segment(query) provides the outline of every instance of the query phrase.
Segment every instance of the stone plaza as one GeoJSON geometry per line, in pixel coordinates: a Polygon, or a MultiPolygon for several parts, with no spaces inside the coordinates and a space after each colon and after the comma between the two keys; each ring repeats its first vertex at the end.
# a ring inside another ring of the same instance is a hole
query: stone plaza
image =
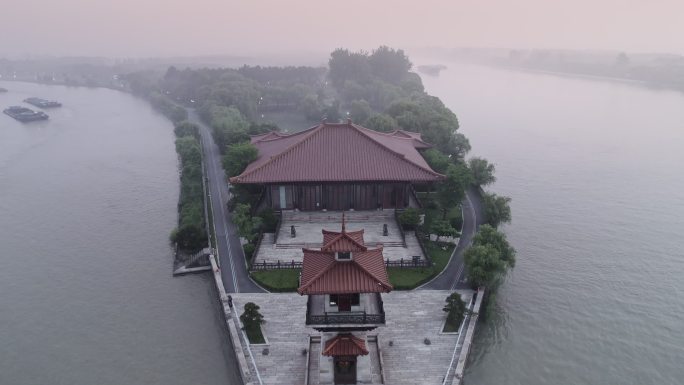
{"type": "MultiPolygon", "coordinates": [[[[282,222],[276,238],[276,233],[265,233],[262,242],[255,259],[256,264],[266,262],[301,262],[303,258],[302,248],[321,248],[321,230],[339,230],[342,222],[342,211],[321,211],[311,212],[283,211],[282,222]],[[294,225],[295,237],[292,236],[292,229],[294,225]]],[[[347,229],[351,231],[363,229],[366,244],[370,246],[383,245],[383,256],[391,261],[397,261],[401,260],[410,261],[417,255],[423,261],[424,256],[414,232],[405,232],[403,237],[394,216],[394,210],[371,210],[367,211],[346,211],[345,216],[347,229]],[[387,235],[384,235],[384,229],[387,225],[387,235]]]]}
{"type": "MultiPolygon", "coordinates": [[[[369,355],[365,357],[367,363],[359,365],[360,379],[367,378],[363,383],[374,384],[413,385],[417,384],[434,385],[442,384],[449,369],[453,372],[455,354],[462,336],[457,333],[441,333],[447,314],[442,310],[446,299],[453,291],[419,290],[415,291],[393,292],[383,296],[387,320],[385,325],[363,334],[368,342],[369,355]]],[[[307,297],[293,293],[241,293],[232,295],[236,313],[241,313],[245,303],[254,302],[259,306],[265,320],[262,330],[267,340],[265,344],[248,346],[264,385],[312,385],[325,383],[320,375],[326,372],[316,365],[325,364],[326,357],[320,355],[321,344],[326,340],[326,335],[309,327],[305,323],[307,297]]],[[[470,303],[474,292],[467,290],[458,291],[465,303],[470,303]]],[[[247,351],[245,358],[251,361],[247,351]]]]}

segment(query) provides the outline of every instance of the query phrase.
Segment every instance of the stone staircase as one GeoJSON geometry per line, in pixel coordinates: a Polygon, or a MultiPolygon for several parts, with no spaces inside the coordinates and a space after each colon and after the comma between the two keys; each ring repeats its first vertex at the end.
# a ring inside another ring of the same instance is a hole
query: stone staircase
{"type": "MultiPolygon", "coordinates": [[[[283,243],[279,243],[275,245],[275,249],[296,249],[309,248],[318,249],[322,247],[322,243],[289,243],[285,244],[283,243]]],[[[394,247],[404,247],[402,242],[398,241],[392,241],[388,242],[379,242],[375,244],[367,244],[366,247],[373,248],[377,246],[381,245],[385,248],[394,247]]]]}
{"type": "Polygon", "coordinates": [[[367,335],[367,345],[371,362],[371,374],[372,384],[383,384],[381,363],[380,352],[378,348],[378,340],[377,335],[367,335]]]}
{"type": "Polygon", "coordinates": [[[310,385],[319,384],[320,365],[321,345],[321,336],[320,335],[316,336],[310,336],[309,345],[309,360],[307,363],[307,380],[305,385],[310,385]]]}
{"type": "MultiPolygon", "coordinates": [[[[291,222],[314,223],[341,223],[342,217],[342,212],[305,212],[283,211],[283,221],[291,222]]],[[[379,220],[390,220],[394,221],[394,212],[390,210],[385,211],[374,211],[370,213],[366,211],[357,212],[349,211],[344,212],[346,221],[355,223],[360,222],[376,222],[379,220]]]]}

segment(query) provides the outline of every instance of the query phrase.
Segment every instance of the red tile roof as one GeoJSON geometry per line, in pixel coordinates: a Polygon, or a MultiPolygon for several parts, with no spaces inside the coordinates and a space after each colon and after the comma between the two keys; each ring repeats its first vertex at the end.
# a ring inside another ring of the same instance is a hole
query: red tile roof
{"type": "Polygon", "coordinates": [[[369,353],[364,340],[350,334],[340,334],[326,341],[324,351],[323,349],[322,355],[327,356],[349,356],[368,355],[369,353]]]}
{"type": "Polygon", "coordinates": [[[368,247],[365,247],[363,236],[364,230],[349,232],[344,231],[342,232],[337,232],[322,230],[324,239],[321,249],[322,251],[335,252],[348,252],[366,251],[368,247]]]}
{"type": "Polygon", "coordinates": [[[382,253],[382,247],[365,251],[353,252],[351,260],[339,261],[335,259],[335,253],[308,249],[303,249],[304,255],[301,279],[301,284],[297,291],[302,295],[366,293],[381,292],[390,292],[393,288],[389,281],[382,253]]]}
{"type": "Polygon", "coordinates": [[[323,123],[295,134],[269,133],[252,137],[252,142],[258,150],[258,158],[248,166],[242,174],[230,179],[232,183],[326,182],[360,181],[404,181],[423,182],[440,180],[444,176],[431,169],[417,149],[428,148],[430,145],[422,141],[420,134],[397,130],[389,133],[377,132],[349,122],[343,124],[323,123]]]}
{"type": "Polygon", "coordinates": [[[343,214],[341,232],[323,230],[324,241],[321,250],[303,249],[304,255],[302,267],[301,284],[298,290],[299,294],[333,294],[356,293],[389,292],[393,288],[389,281],[382,253],[382,247],[374,249],[368,249],[365,245],[363,237],[363,230],[351,232],[346,232],[345,219],[343,214]],[[335,256],[337,252],[352,252],[351,260],[337,260],[335,256]]]}

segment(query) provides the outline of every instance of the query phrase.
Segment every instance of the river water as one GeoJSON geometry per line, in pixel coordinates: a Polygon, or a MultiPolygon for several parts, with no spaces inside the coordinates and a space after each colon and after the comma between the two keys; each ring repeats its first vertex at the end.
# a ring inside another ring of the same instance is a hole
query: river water
{"type": "Polygon", "coordinates": [[[684,94],[618,83],[527,73],[452,63],[445,63],[450,67],[437,78],[422,76],[428,92],[441,98],[459,117],[461,129],[471,140],[473,156],[482,156],[496,163],[498,181],[487,189],[512,197],[513,223],[503,228],[518,252],[518,263],[499,292],[497,311],[478,329],[465,384],[684,384],[684,250],[684,94]]]}
{"type": "Polygon", "coordinates": [[[26,97],[37,96],[61,101],[65,107],[48,111],[50,121],[22,124],[0,113],[0,323],[0,384],[123,384],[238,384],[238,379],[210,275],[171,278],[173,256],[167,238],[175,223],[179,184],[172,123],[150,109],[147,103],[123,93],[105,89],[72,88],[0,81],[10,92],[0,95],[0,107],[18,104],[26,97]]]}
{"type": "MultiPolygon", "coordinates": [[[[684,384],[684,250],[680,244],[684,230],[684,95],[617,83],[567,78],[448,63],[450,68],[436,78],[423,77],[428,92],[440,97],[459,117],[463,132],[471,139],[474,154],[496,162],[498,182],[488,189],[512,197],[513,223],[503,228],[518,251],[518,263],[499,292],[497,311],[479,328],[466,377],[466,384],[684,384]]],[[[24,125],[0,114],[0,384],[237,384],[236,372],[209,276],[172,277],[168,235],[176,220],[178,177],[171,124],[136,98],[116,91],[0,82],[10,93],[0,95],[0,106],[12,105],[31,95],[62,100],[64,108],[49,111],[51,120],[24,125]]]]}

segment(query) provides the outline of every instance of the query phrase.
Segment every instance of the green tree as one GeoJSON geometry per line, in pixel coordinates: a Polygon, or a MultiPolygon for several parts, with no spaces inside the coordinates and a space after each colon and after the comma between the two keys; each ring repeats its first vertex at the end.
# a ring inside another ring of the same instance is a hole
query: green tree
{"type": "Polygon", "coordinates": [[[397,123],[391,116],[384,114],[375,114],[366,120],[364,126],[367,128],[377,131],[384,132],[389,132],[399,127],[397,123]]]}
{"type": "Polygon", "coordinates": [[[320,121],[323,114],[321,110],[322,108],[316,95],[312,94],[309,94],[300,101],[298,105],[298,109],[308,120],[315,121],[320,121]]]}
{"type": "Polygon", "coordinates": [[[471,146],[468,139],[462,134],[457,132],[448,140],[447,144],[443,147],[445,152],[452,155],[457,159],[464,159],[467,153],[471,150],[471,146]]]}
{"type": "Polygon", "coordinates": [[[445,155],[441,152],[433,148],[431,148],[423,152],[423,156],[427,162],[430,167],[435,171],[441,173],[445,173],[451,163],[449,157],[445,155]]]}
{"type": "Polygon", "coordinates": [[[229,145],[226,154],[223,158],[223,166],[229,177],[240,175],[250,163],[257,159],[258,155],[258,151],[256,147],[249,142],[243,142],[241,143],[233,144],[229,145]]]}
{"type": "Polygon", "coordinates": [[[240,315],[240,319],[243,324],[245,328],[249,328],[253,329],[259,327],[264,321],[263,315],[259,312],[260,308],[259,306],[252,302],[249,302],[244,305],[244,311],[242,315],[240,315]]]}
{"type": "Polygon", "coordinates": [[[335,123],[339,122],[341,117],[339,109],[340,109],[340,102],[336,99],[332,104],[326,107],[322,111],[323,115],[328,122],[335,123]]]}
{"type": "Polygon", "coordinates": [[[238,229],[238,234],[244,238],[251,242],[256,238],[258,231],[262,224],[262,220],[260,217],[251,215],[251,206],[247,204],[238,203],[235,208],[232,218],[238,229]]]}
{"type": "Polygon", "coordinates": [[[490,245],[498,251],[502,260],[511,268],[515,266],[515,259],[516,251],[509,243],[505,235],[504,234],[488,224],[482,224],[473,239],[473,245],[490,245]]]}
{"type": "Polygon", "coordinates": [[[214,137],[220,150],[224,153],[227,145],[244,141],[249,140],[248,131],[250,124],[238,109],[232,106],[230,107],[215,105],[209,108],[209,114],[211,118],[210,123],[213,129],[214,137]]]}
{"type": "Polygon", "coordinates": [[[373,113],[373,112],[369,104],[366,100],[360,99],[362,100],[354,100],[350,105],[349,110],[350,114],[350,118],[355,122],[362,123],[366,121],[373,113]]]}
{"type": "Polygon", "coordinates": [[[453,325],[460,325],[464,318],[467,310],[465,302],[461,298],[460,294],[454,292],[446,298],[446,304],[442,310],[447,313],[447,322],[453,325]]]}
{"type": "Polygon", "coordinates": [[[439,241],[441,237],[455,237],[458,235],[458,231],[452,227],[448,221],[444,220],[433,220],[430,226],[430,232],[437,235],[436,242],[440,242],[439,241]]]}
{"type": "Polygon", "coordinates": [[[404,77],[411,70],[412,64],[407,56],[402,49],[396,50],[386,46],[382,46],[372,51],[374,52],[368,57],[368,61],[371,70],[374,75],[388,82],[396,84],[400,82],[404,77]]]}
{"type": "Polygon", "coordinates": [[[415,229],[420,223],[420,213],[418,209],[412,208],[408,208],[399,214],[398,219],[400,224],[405,227],[409,229],[415,229]]]}
{"type": "Polygon", "coordinates": [[[252,122],[248,129],[248,135],[255,135],[264,134],[270,132],[277,132],[281,130],[276,124],[271,122],[257,123],[252,122]]]}
{"type": "Polygon", "coordinates": [[[443,214],[442,219],[446,220],[448,211],[452,208],[457,206],[465,197],[465,190],[471,183],[472,177],[469,171],[465,165],[461,163],[449,165],[446,172],[446,178],[437,185],[436,192],[436,199],[443,214]]]}
{"type": "Polygon", "coordinates": [[[340,88],[344,85],[346,80],[353,80],[362,85],[371,79],[371,71],[367,52],[361,52],[353,53],[346,49],[339,48],[332,52],[329,61],[329,70],[328,75],[334,87],[340,88]]]}
{"type": "Polygon", "coordinates": [[[492,183],[496,181],[495,172],[495,165],[488,162],[485,158],[474,157],[468,160],[469,167],[473,176],[473,180],[474,184],[480,186],[484,186],[492,183]]]}
{"type": "Polygon", "coordinates": [[[196,125],[187,121],[182,121],[175,126],[174,130],[176,137],[190,136],[199,139],[199,127],[196,125]]]}
{"type": "Polygon", "coordinates": [[[497,229],[501,223],[510,223],[512,218],[510,206],[511,199],[510,197],[500,196],[494,193],[485,193],[483,197],[483,203],[486,220],[486,223],[497,229]]]}
{"type": "Polygon", "coordinates": [[[500,258],[500,254],[494,246],[490,245],[472,245],[464,254],[465,264],[468,270],[468,278],[474,287],[484,286],[490,289],[495,288],[502,278],[506,271],[506,263],[500,258]]]}
{"type": "Polygon", "coordinates": [[[185,136],[177,139],[175,143],[177,152],[181,158],[181,162],[184,167],[187,165],[199,165],[201,161],[201,150],[198,140],[191,136],[185,136]]]}

